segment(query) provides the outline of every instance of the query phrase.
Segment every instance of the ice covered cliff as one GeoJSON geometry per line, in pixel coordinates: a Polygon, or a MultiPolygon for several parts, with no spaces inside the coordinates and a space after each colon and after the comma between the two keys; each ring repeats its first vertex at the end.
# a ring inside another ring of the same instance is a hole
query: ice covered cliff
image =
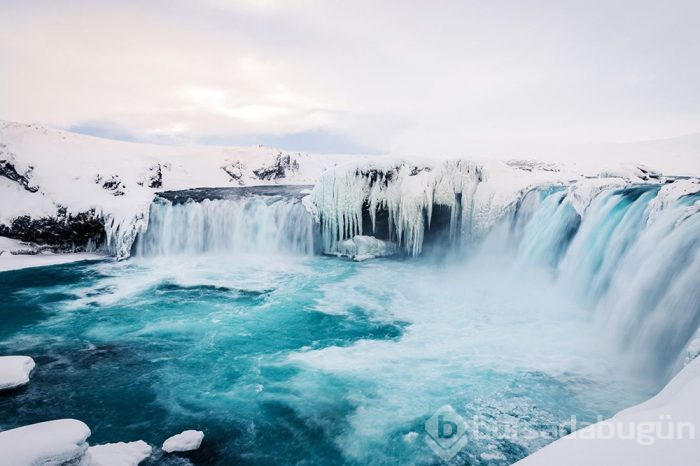
{"type": "Polygon", "coordinates": [[[323,173],[311,195],[314,211],[322,226],[323,248],[326,252],[339,252],[343,242],[364,234],[394,242],[412,256],[422,253],[424,240],[439,215],[434,211],[439,209],[444,225],[439,225],[435,229],[447,228],[451,237],[480,238],[514,208],[527,190],[539,184],[564,182],[560,172],[548,170],[524,171],[499,162],[487,161],[453,160],[416,162],[408,160],[389,161],[362,161],[331,168],[323,173]]]}

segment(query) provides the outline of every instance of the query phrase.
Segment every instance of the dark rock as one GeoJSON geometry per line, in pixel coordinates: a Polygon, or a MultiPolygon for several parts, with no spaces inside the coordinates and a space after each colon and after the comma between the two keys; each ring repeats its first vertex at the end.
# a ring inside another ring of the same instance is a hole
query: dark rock
{"type": "Polygon", "coordinates": [[[111,175],[106,181],[102,176],[98,174],[95,179],[96,184],[101,184],[103,189],[111,191],[114,196],[121,196],[125,194],[125,186],[118,175],[111,175]]]}
{"type": "Polygon", "coordinates": [[[382,184],[386,187],[394,180],[398,173],[398,168],[390,168],[383,170],[372,168],[365,168],[359,169],[359,168],[355,171],[355,175],[359,177],[367,178],[371,187],[378,183],[382,184]]]}
{"type": "Polygon", "coordinates": [[[161,188],[163,184],[163,175],[162,168],[161,164],[157,164],[149,167],[149,174],[147,180],[147,186],[150,188],[161,188]]]}
{"type": "Polygon", "coordinates": [[[158,198],[164,199],[175,204],[183,204],[189,202],[201,202],[205,200],[231,200],[254,196],[279,197],[294,199],[300,199],[307,195],[301,192],[313,188],[313,185],[273,185],[271,186],[229,187],[217,188],[196,188],[184,190],[164,191],[157,194],[158,198]]]}
{"type": "Polygon", "coordinates": [[[433,170],[429,167],[424,167],[412,166],[410,169],[409,176],[415,176],[424,171],[429,172],[433,170]]]}
{"type": "Polygon", "coordinates": [[[31,243],[41,244],[57,252],[78,252],[88,250],[91,245],[99,245],[104,241],[105,235],[104,227],[101,219],[97,217],[94,210],[79,213],[75,215],[68,214],[65,207],[61,207],[55,217],[46,217],[34,219],[28,216],[15,217],[9,225],[0,225],[0,235],[31,243]]]}
{"type": "Polygon", "coordinates": [[[19,173],[13,163],[14,158],[14,154],[8,152],[5,145],[1,143],[0,148],[0,176],[2,176],[21,185],[26,190],[32,193],[38,192],[39,187],[33,184],[30,180],[33,169],[32,165],[22,174],[19,173]]]}
{"type": "Polygon", "coordinates": [[[299,170],[299,165],[297,159],[292,159],[290,155],[283,155],[282,153],[278,153],[272,165],[266,166],[253,170],[253,174],[261,180],[265,180],[269,181],[284,178],[287,176],[287,171],[295,172],[299,170]]]}
{"type": "Polygon", "coordinates": [[[245,166],[241,161],[235,161],[221,167],[222,170],[227,173],[230,177],[230,181],[236,181],[239,185],[243,185],[243,177],[245,166]]]}

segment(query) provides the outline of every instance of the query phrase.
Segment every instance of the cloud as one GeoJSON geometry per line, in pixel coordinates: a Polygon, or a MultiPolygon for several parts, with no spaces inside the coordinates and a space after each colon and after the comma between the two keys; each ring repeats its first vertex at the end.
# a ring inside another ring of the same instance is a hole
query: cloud
{"type": "Polygon", "coordinates": [[[506,1],[380,2],[225,0],[191,1],[57,1],[0,2],[0,118],[23,121],[37,121],[65,128],[109,121],[137,139],[183,141],[263,140],[315,147],[369,147],[398,152],[431,153],[459,153],[470,146],[527,141],[582,142],[600,140],[623,141],[667,137],[700,130],[700,62],[700,33],[694,21],[700,14],[700,4],[694,1],[506,1]]]}

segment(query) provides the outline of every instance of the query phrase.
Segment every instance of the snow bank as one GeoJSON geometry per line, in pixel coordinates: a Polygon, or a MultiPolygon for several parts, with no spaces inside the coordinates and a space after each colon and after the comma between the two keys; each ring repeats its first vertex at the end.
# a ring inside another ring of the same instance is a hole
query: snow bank
{"type": "Polygon", "coordinates": [[[2,356],[0,359],[0,390],[10,389],[22,386],[28,383],[30,378],[31,373],[35,367],[35,362],[31,357],[23,356],[2,356]]]}
{"type": "Polygon", "coordinates": [[[613,438],[592,438],[596,429],[603,431],[601,423],[589,426],[553,443],[516,464],[522,466],[545,466],[563,464],[574,466],[579,465],[583,466],[613,464],[617,466],[637,466],[667,464],[678,466],[696,466],[700,457],[700,440],[694,436],[700,435],[696,430],[700,425],[700,406],[697,402],[697,396],[700,391],[700,359],[696,359],[684,368],[659,394],[647,401],[619,413],[605,423],[624,426],[625,435],[630,436],[630,426],[634,423],[637,435],[629,439],[613,438]],[[658,432],[665,436],[669,435],[669,422],[675,422],[674,439],[666,439],[656,438],[652,444],[643,444],[638,442],[640,429],[653,428],[650,433],[658,432]],[[682,429],[680,423],[690,423],[682,429]],[[682,439],[678,438],[681,430],[684,434],[682,439]]]}
{"type": "Polygon", "coordinates": [[[204,433],[202,431],[192,430],[187,430],[180,433],[167,439],[162,446],[162,450],[168,453],[179,452],[183,452],[195,450],[199,448],[204,437],[204,433]]]}
{"type": "Polygon", "coordinates": [[[136,441],[127,443],[122,442],[93,446],[89,447],[88,452],[83,461],[83,466],[136,466],[150,456],[153,448],[143,441],[136,441]]]}
{"type": "Polygon", "coordinates": [[[39,423],[0,432],[0,464],[11,466],[23,466],[79,464],[88,449],[87,439],[91,433],[89,428],[82,422],[72,419],[65,419],[39,423]]]}

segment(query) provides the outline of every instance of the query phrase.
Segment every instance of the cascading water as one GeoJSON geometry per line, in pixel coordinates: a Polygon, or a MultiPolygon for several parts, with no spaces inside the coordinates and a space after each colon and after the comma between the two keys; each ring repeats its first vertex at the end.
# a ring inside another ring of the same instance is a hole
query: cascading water
{"type": "Polygon", "coordinates": [[[448,164],[437,173],[430,173],[422,180],[403,167],[329,173],[314,190],[313,198],[319,210],[325,252],[335,252],[341,242],[368,231],[394,241],[412,255],[420,255],[429,236],[443,238],[437,250],[462,260],[469,260],[461,252],[472,255],[478,250],[511,254],[524,274],[527,267],[547,267],[561,288],[574,295],[610,333],[610,340],[633,356],[658,380],[665,380],[677,370],[685,349],[700,325],[700,189],[696,180],[675,180],[667,185],[649,184],[624,185],[614,181],[608,186],[593,179],[592,189],[587,189],[585,183],[532,189],[510,205],[493,203],[494,195],[482,180],[485,175],[475,166],[453,166],[448,164]],[[381,213],[386,217],[384,231],[376,226],[381,213]],[[435,214],[440,211],[447,212],[440,220],[435,214]],[[440,235],[440,228],[448,233],[440,235]]]}
{"type": "MultiPolygon", "coordinates": [[[[577,211],[572,189],[561,187],[540,188],[528,191],[512,209],[501,209],[502,220],[488,219],[494,226],[481,245],[513,254],[519,267],[543,266],[554,272],[555,280],[595,313],[610,334],[610,339],[648,366],[663,381],[677,369],[684,350],[700,325],[700,293],[697,278],[700,274],[700,197],[694,183],[679,181],[670,185],[634,185],[623,188],[602,189],[590,203],[577,211]]],[[[151,205],[148,227],[135,244],[135,254],[141,256],[214,253],[221,254],[313,254],[321,242],[325,252],[341,251],[342,241],[362,232],[363,216],[369,216],[372,230],[376,230],[380,212],[388,212],[388,234],[416,254],[422,250],[424,239],[441,228],[447,230],[449,241],[440,246],[456,253],[467,241],[473,246],[476,207],[474,199],[478,189],[474,167],[468,166],[462,175],[469,183],[456,183],[449,178],[440,178],[431,189],[436,190],[448,180],[449,188],[456,190],[451,204],[449,194],[392,198],[395,189],[386,173],[373,179],[363,172],[343,176],[343,184],[327,183],[314,195],[320,211],[322,241],[318,240],[318,226],[298,196],[255,193],[195,201],[188,198],[159,198],[151,205]],[[446,204],[448,213],[441,225],[435,213],[446,204]]],[[[356,243],[367,240],[357,237],[356,243]]]]}
{"type": "Polygon", "coordinates": [[[684,351],[700,325],[700,206],[700,195],[694,192],[664,201],[674,186],[642,185],[604,191],[595,198],[582,215],[577,214],[564,190],[535,190],[527,195],[512,220],[507,247],[514,248],[520,264],[543,264],[551,267],[560,286],[573,293],[595,310],[595,316],[607,330],[610,340],[634,357],[635,361],[661,380],[666,380],[684,359],[684,351]]]}
{"type": "Polygon", "coordinates": [[[137,240],[135,247],[136,255],[142,256],[215,253],[222,254],[289,254],[306,255],[314,253],[315,225],[312,218],[298,199],[293,197],[252,195],[227,199],[205,199],[200,202],[193,201],[177,202],[161,198],[155,200],[150,209],[148,228],[137,240]]]}

